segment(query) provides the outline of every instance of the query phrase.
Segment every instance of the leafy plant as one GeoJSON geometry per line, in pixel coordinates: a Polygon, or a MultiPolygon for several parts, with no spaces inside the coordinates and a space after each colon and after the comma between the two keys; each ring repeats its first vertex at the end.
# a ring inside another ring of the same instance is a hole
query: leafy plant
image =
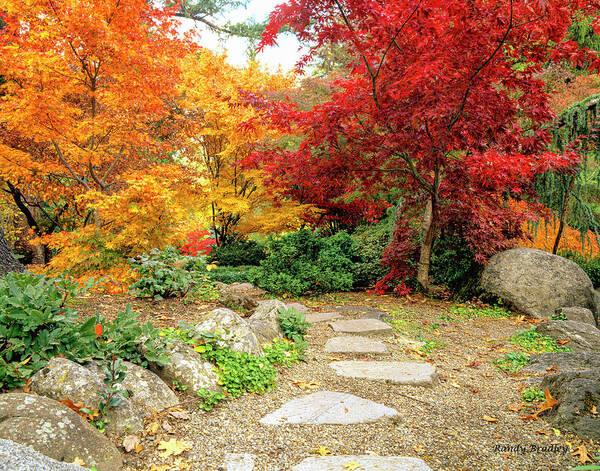
{"type": "Polygon", "coordinates": [[[198,392],[198,396],[202,399],[198,406],[202,409],[206,411],[210,411],[223,400],[228,396],[225,393],[206,390],[207,389],[202,389],[198,392]]]}
{"type": "Polygon", "coordinates": [[[419,334],[416,338],[421,341],[426,343],[418,350],[425,354],[429,354],[436,350],[445,348],[445,344],[443,342],[436,339],[428,339],[419,334]]]}
{"type": "Polygon", "coordinates": [[[262,347],[266,358],[272,366],[289,366],[303,360],[307,346],[307,342],[292,342],[285,340],[274,339],[271,343],[265,344],[262,347]]]}
{"type": "Polygon", "coordinates": [[[384,267],[382,263],[383,254],[390,241],[391,237],[393,217],[387,217],[376,224],[362,226],[356,229],[352,236],[356,246],[358,259],[353,267],[353,278],[355,287],[369,286],[380,279],[384,277],[389,270],[384,267]]]}
{"type": "Polygon", "coordinates": [[[251,270],[257,268],[249,265],[242,265],[234,267],[224,266],[220,266],[207,272],[207,277],[213,281],[218,281],[227,284],[248,282],[252,279],[251,270]]]}
{"type": "Polygon", "coordinates": [[[280,326],[281,327],[285,338],[292,340],[295,342],[302,342],[310,325],[306,320],[306,317],[304,313],[298,311],[294,308],[287,309],[279,308],[278,313],[278,318],[280,326]]]}
{"type": "Polygon", "coordinates": [[[210,254],[210,261],[218,263],[223,266],[253,266],[258,265],[266,256],[264,249],[260,244],[255,241],[239,237],[229,241],[224,245],[214,247],[210,254]]]}
{"type": "Polygon", "coordinates": [[[493,362],[496,366],[498,368],[505,371],[514,372],[519,370],[529,362],[530,356],[524,353],[520,352],[509,352],[502,357],[498,359],[493,362]]]}
{"type": "Polygon", "coordinates": [[[465,306],[454,306],[450,308],[450,313],[464,318],[471,319],[484,317],[491,318],[503,318],[510,317],[514,314],[498,305],[492,306],[473,306],[467,305],[465,306]]]}
{"type": "Polygon", "coordinates": [[[537,402],[545,400],[545,396],[544,391],[536,387],[532,386],[523,390],[521,394],[522,400],[526,402],[537,402]]]}
{"type": "Polygon", "coordinates": [[[107,388],[99,393],[102,399],[98,407],[101,417],[94,422],[97,428],[104,430],[107,420],[109,409],[119,406],[123,401],[129,397],[128,391],[119,387],[125,378],[127,373],[127,367],[122,364],[122,359],[114,355],[101,367],[105,375],[103,380],[107,388]]]}
{"type": "Polygon", "coordinates": [[[84,291],[92,285],[92,280],[81,289],[68,280],[54,280],[41,276],[10,273],[0,279],[0,387],[13,387],[23,385],[28,377],[44,366],[53,356],[62,355],[75,361],[90,358],[93,350],[92,346],[95,339],[94,326],[95,322],[92,318],[83,323],[79,322],[76,312],[67,305],[69,298],[84,291]]]}
{"type": "Polygon", "coordinates": [[[296,296],[309,292],[348,291],[354,285],[353,270],[357,255],[354,241],[347,233],[341,232],[329,237],[321,237],[316,233],[304,229],[295,233],[269,239],[266,246],[267,258],[261,262],[259,267],[251,271],[251,281],[266,290],[275,293],[286,293],[296,296]]]}
{"type": "Polygon", "coordinates": [[[184,384],[181,384],[177,381],[173,381],[172,383],[173,389],[177,390],[175,391],[185,392],[188,388],[188,386],[184,384]]]}
{"type": "Polygon", "coordinates": [[[571,352],[571,347],[558,345],[555,340],[550,337],[538,333],[534,327],[529,329],[520,331],[510,339],[512,343],[519,346],[528,352],[533,353],[565,352],[571,352]]]}
{"type": "Polygon", "coordinates": [[[596,288],[600,287],[600,257],[586,257],[573,250],[561,250],[558,254],[573,261],[579,265],[586,273],[592,282],[593,286],[596,288]]]}
{"type": "Polygon", "coordinates": [[[557,312],[553,314],[550,317],[551,320],[568,320],[566,315],[562,312],[557,312]]]}

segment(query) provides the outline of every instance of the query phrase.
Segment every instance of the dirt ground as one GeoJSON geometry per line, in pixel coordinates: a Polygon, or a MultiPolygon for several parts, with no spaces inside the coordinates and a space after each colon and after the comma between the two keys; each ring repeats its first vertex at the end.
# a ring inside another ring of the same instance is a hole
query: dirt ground
{"type": "MultiPolygon", "coordinates": [[[[226,453],[250,453],[257,456],[256,471],[286,471],[306,457],[327,451],[335,455],[350,454],[398,455],[422,458],[433,470],[513,470],[518,471],[549,470],[567,470],[580,464],[572,453],[583,441],[571,435],[554,430],[543,416],[537,421],[521,419],[534,409],[522,406],[521,393],[526,375],[522,373],[510,374],[497,369],[491,362],[509,351],[518,351],[508,340],[516,331],[530,328],[534,321],[518,316],[497,319],[484,317],[469,319],[450,314],[453,303],[416,297],[407,299],[358,293],[345,293],[298,300],[316,310],[326,311],[344,306],[359,305],[379,308],[391,314],[399,334],[428,339],[435,348],[425,356],[400,344],[392,338],[387,342],[392,355],[377,359],[428,361],[437,367],[441,383],[431,389],[338,377],[327,363],[342,359],[376,359],[368,355],[324,354],[323,345],[334,333],[327,323],[313,324],[306,339],[309,345],[305,362],[280,370],[276,389],[263,395],[250,394],[226,402],[208,413],[198,409],[188,396],[181,395],[183,406],[190,414],[182,420],[163,414],[158,420],[162,425],[156,435],[148,434],[141,437],[142,450],[138,453],[124,453],[121,437],[112,437],[124,454],[128,471],[219,470],[226,453]],[[309,426],[293,425],[267,427],[260,424],[259,420],[289,400],[309,393],[297,386],[296,382],[315,382],[313,391],[325,390],[349,393],[395,408],[400,412],[399,418],[389,422],[344,426],[309,426]],[[192,449],[176,457],[161,458],[158,443],[172,438],[189,442],[192,449]]],[[[73,307],[85,316],[99,312],[109,318],[128,303],[146,319],[159,326],[176,325],[178,321],[197,322],[216,305],[192,303],[186,305],[180,300],[148,301],[122,296],[91,296],[75,300],[73,307]]],[[[584,443],[594,456],[600,454],[599,444],[584,443]]],[[[344,313],[347,319],[361,316],[360,312],[344,313]]]]}

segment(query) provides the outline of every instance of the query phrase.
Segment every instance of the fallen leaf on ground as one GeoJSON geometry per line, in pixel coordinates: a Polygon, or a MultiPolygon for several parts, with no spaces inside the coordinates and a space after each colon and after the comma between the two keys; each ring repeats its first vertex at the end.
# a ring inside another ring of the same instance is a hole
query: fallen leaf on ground
{"type": "Polygon", "coordinates": [[[320,446],[318,449],[314,450],[316,455],[317,454],[318,454],[322,456],[331,455],[332,453],[332,452],[323,446],[320,446]]]}
{"type": "Polygon", "coordinates": [[[89,421],[93,421],[97,417],[99,416],[99,411],[95,409],[90,408],[86,408],[82,402],[76,404],[70,399],[63,399],[58,401],[59,402],[65,405],[74,411],[79,415],[85,419],[89,421]]]}
{"type": "Polygon", "coordinates": [[[561,431],[555,428],[552,428],[552,430],[554,433],[556,437],[560,437],[561,435],[561,431]]]}
{"type": "Polygon", "coordinates": [[[563,339],[565,340],[557,341],[556,344],[561,346],[566,344],[566,343],[570,342],[570,339],[563,339]]]}
{"type": "Polygon", "coordinates": [[[136,435],[127,435],[123,440],[123,444],[122,442],[123,447],[127,453],[134,451],[138,453],[142,450],[142,446],[141,446],[139,437],[136,435]]]}
{"type": "Polygon", "coordinates": [[[30,378],[25,385],[23,389],[24,393],[30,393],[31,391],[31,385],[32,381],[30,378]]]}
{"type": "Polygon", "coordinates": [[[535,433],[539,435],[543,435],[550,436],[551,434],[552,433],[546,430],[537,430],[535,433]]]}
{"type": "Polygon", "coordinates": [[[597,406],[595,405],[594,405],[590,408],[590,412],[595,415],[598,414],[597,406]]]}
{"type": "Polygon", "coordinates": [[[85,461],[78,457],[76,457],[72,463],[73,464],[83,467],[85,466],[85,461]]]}
{"type": "Polygon", "coordinates": [[[292,383],[294,384],[299,388],[303,390],[312,390],[317,389],[320,385],[320,383],[313,381],[293,381],[292,383]]]}
{"type": "Polygon", "coordinates": [[[552,397],[548,389],[547,388],[544,392],[545,397],[545,401],[538,406],[538,410],[533,414],[521,418],[524,420],[538,420],[539,415],[547,411],[551,411],[558,403],[556,399],[552,397]]]}
{"type": "Polygon", "coordinates": [[[450,383],[451,385],[452,386],[456,388],[460,388],[460,384],[455,381],[451,381],[450,383]]]}
{"type": "Polygon", "coordinates": [[[157,422],[155,421],[148,424],[145,429],[145,433],[148,435],[156,435],[161,425],[157,422]]]}
{"type": "Polygon", "coordinates": [[[177,419],[182,420],[189,420],[190,418],[189,412],[184,410],[173,410],[169,412],[169,415],[177,419]]]}
{"type": "Polygon", "coordinates": [[[590,462],[594,463],[591,455],[584,444],[581,444],[575,451],[570,454],[578,457],[578,461],[583,464],[590,462]]]}
{"type": "Polygon", "coordinates": [[[520,405],[511,405],[508,407],[510,411],[518,412],[522,410],[524,406],[523,404],[518,404],[520,405]]]}
{"type": "Polygon", "coordinates": [[[356,470],[360,468],[360,464],[355,461],[351,461],[351,462],[344,464],[344,469],[348,470],[346,471],[351,471],[356,470]]]}
{"type": "Polygon", "coordinates": [[[484,415],[483,418],[483,420],[488,421],[486,422],[494,423],[499,421],[499,419],[486,415],[484,415]]]}
{"type": "Polygon", "coordinates": [[[161,441],[158,445],[158,450],[164,450],[164,452],[159,455],[164,458],[166,457],[179,455],[186,451],[190,450],[192,446],[188,441],[171,439],[168,441],[161,441]]]}

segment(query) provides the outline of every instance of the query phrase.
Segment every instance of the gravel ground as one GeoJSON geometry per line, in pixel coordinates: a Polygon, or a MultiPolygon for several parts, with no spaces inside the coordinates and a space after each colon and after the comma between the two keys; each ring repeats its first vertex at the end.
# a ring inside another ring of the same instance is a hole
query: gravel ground
{"type": "MultiPolygon", "coordinates": [[[[389,346],[392,354],[382,358],[366,355],[327,354],[323,352],[324,343],[335,334],[326,324],[316,324],[310,329],[306,362],[281,370],[276,390],[263,395],[247,395],[225,403],[207,414],[188,404],[189,420],[172,419],[157,435],[142,437],[143,450],[137,454],[125,454],[126,469],[164,471],[181,469],[218,471],[226,453],[251,453],[257,456],[256,471],[286,471],[322,446],[335,455],[401,455],[421,458],[434,470],[567,470],[578,464],[567,444],[577,447],[581,440],[568,434],[557,435],[543,418],[537,421],[521,420],[527,409],[516,412],[508,407],[521,404],[520,392],[524,387],[524,374],[509,375],[496,370],[490,362],[514,347],[506,340],[518,330],[532,327],[529,321],[519,317],[497,319],[483,318],[452,321],[445,318],[451,303],[418,299],[398,299],[391,297],[373,297],[357,293],[303,300],[307,305],[323,311],[344,305],[369,305],[400,315],[399,329],[412,336],[419,334],[445,344],[424,358],[390,339],[389,346]],[[401,417],[387,422],[346,426],[308,426],[292,425],[268,427],[259,424],[260,419],[289,400],[309,393],[295,385],[294,381],[317,382],[317,389],[350,393],[398,409],[401,417]],[[415,360],[420,358],[436,365],[442,383],[432,388],[404,386],[373,381],[337,377],[328,365],[330,361],[349,359],[415,360]],[[172,438],[189,441],[193,448],[177,458],[161,458],[156,448],[157,442],[172,438]],[[495,418],[497,422],[485,421],[484,416],[495,418]],[[502,447],[514,447],[509,452],[502,447]]],[[[211,306],[184,305],[170,301],[159,303],[143,302],[134,308],[146,313],[148,320],[167,318],[199,319],[211,306]]],[[[122,300],[103,303],[106,315],[121,305],[122,300]]],[[[360,317],[360,312],[346,312],[347,319],[360,317]]],[[[588,442],[587,447],[595,453],[599,446],[588,442]]],[[[92,306],[94,298],[84,303],[92,306]]]]}

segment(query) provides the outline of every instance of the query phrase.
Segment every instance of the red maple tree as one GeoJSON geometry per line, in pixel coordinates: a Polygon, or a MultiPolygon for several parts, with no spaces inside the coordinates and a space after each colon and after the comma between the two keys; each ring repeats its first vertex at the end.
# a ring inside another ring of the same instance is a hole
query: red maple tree
{"type": "Polygon", "coordinates": [[[554,119],[539,72],[549,59],[596,64],[595,53],[583,50],[566,38],[573,11],[598,12],[599,2],[551,0],[417,0],[395,1],[365,0],[291,0],[274,9],[260,46],[275,43],[279,31],[286,26],[313,47],[298,66],[307,65],[313,52],[328,44],[345,44],[353,57],[349,77],[335,83],[341,89],[326,103],[304,112],[284,104],[273,108],[273,120],[304,135],[297,150],[263,155],[263,165],[276,181],[295,182],[299,188],[328,188],[337,183],[344,186],[348,195],[360,189],[366,195],[397,188],[402,194],[397,227],[384,261],[391,267],[390,273],[378,286],[383,289],[391,278],[403,279],[411,269],[406,258],[418,255],[417,282],[427,288],[433,242],[441,229],[458,230],[481,262],[490,255],[509,246],[521,233],[522,222],[529,214],[515,212],[508,203],[509,197],[531,197],[531,181],[536,174],[551,169],[568,171],[576,159],[574,155],[558,155],[547,152],[551,131],[548,125],[554,119]],[[420,228],[414,225],[415,213],[421,218],[420,228]]]}

